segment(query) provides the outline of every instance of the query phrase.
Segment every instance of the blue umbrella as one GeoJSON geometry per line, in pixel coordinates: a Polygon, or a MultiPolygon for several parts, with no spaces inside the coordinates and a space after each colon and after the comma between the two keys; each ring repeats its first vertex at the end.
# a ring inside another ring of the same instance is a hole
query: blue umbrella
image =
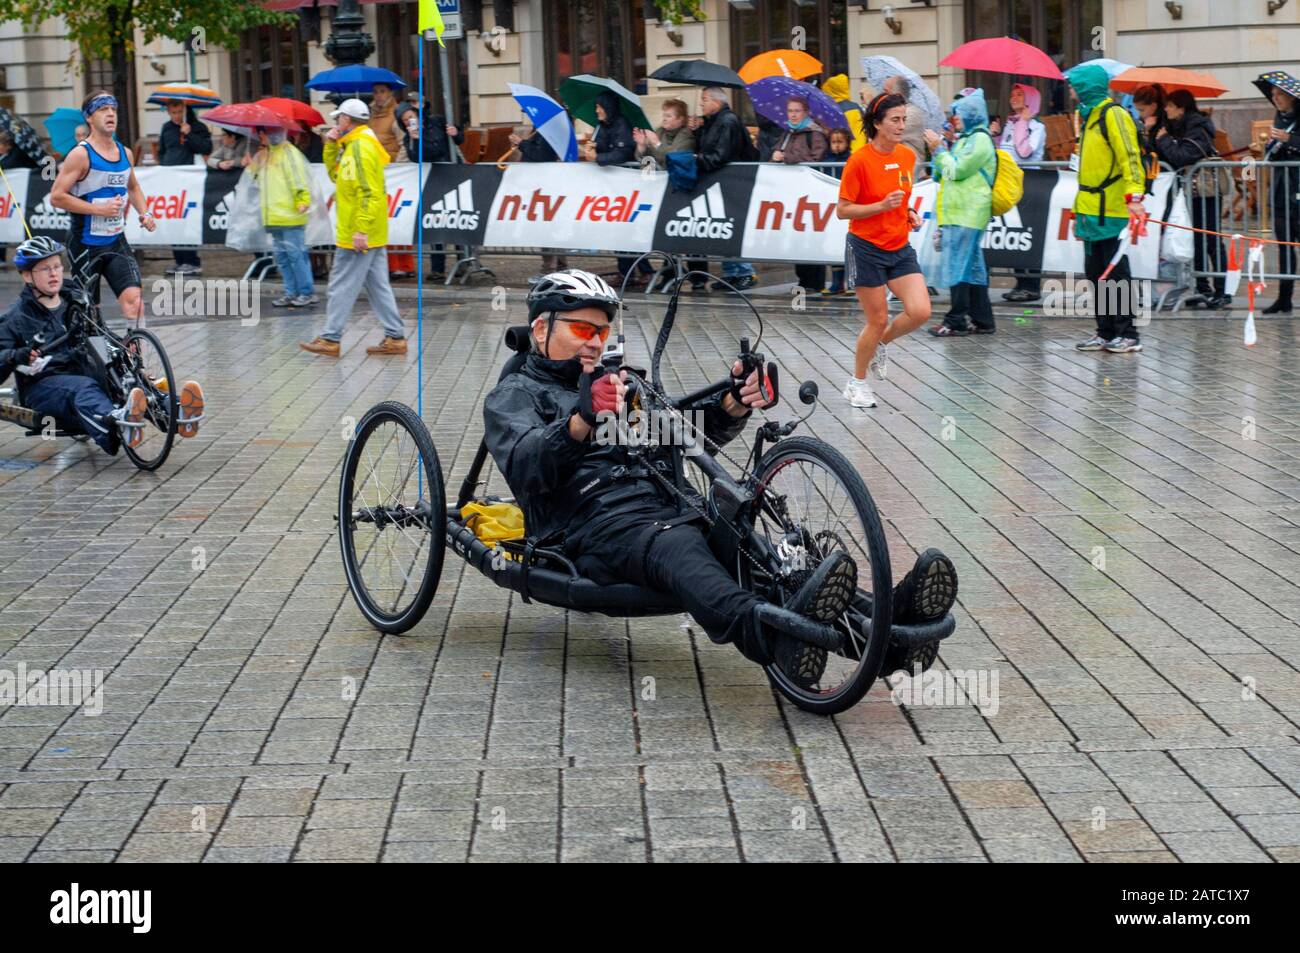
{"type": "Polygon", "coordinates": [[[542,136],[552,148],[561,161],[571,162],[576,161],[578,156],[576,138],[572,123],[564,107],[542,90],[524,84],[508,83],[510,92],[530,119],[536,133],[542,136]]]}
{"type": "Polygon", "coordinates": [[[883,92],[884,81],[894,76],[901,76],[908,80],[910,87],[909,102],[921,109],[924,114],[927,128],[938,130],[944,126],[945,112],[936,94],[924,81],[921,76],[893,56],[883,55],[866,56],[861,61],[865,80],[878,94],[883,92]]]}
{"type": "Polygon", "coordinates": [[[75,133],[76,126],[87,123],[80,110],[68,107],[59,107],[44,122],[44,126],[50,137],[52,148],[57,152],[66,156],[76,144],[75,133]]]}
{"type": "Polygon", "coordinates": [[[769,76],[750,84],[746,88],[756,112],[784,128],[787,120],[786,106],[790,99],[797,98],[807,102],[809,114],[813,120],[827,130],[835,128],[848,128],[847,119],[833,99],[811,84],[783,76],[769,76]]]}
{"type": "Polygon", "coordinates": [[[312,78],[306,83],[307,88],[334,93],[354,93],[370,92],[375,84],[382,83],[394,88],[404,88],[407,84],[395,73],[386,69],[357,64],[325,70],[312,78]]]}

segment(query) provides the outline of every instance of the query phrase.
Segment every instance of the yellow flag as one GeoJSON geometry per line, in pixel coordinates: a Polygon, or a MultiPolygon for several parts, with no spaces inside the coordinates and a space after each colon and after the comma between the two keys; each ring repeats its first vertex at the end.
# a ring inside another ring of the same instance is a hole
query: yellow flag
{"type": "Polygon", "coordinates": [[[440,46],[446,47],[442,40],[442,34],[444,30],[444,22],[435,0],[419,0],[418,11],[418,31],[423,34],[430,29],[434,31],[440,46]]]}

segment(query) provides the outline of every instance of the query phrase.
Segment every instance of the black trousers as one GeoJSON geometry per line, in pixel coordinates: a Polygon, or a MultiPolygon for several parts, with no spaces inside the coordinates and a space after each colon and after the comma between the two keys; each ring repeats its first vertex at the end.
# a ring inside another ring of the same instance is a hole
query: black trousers
{"type": "MultiPolygon", "coordinates": [[[[1289,242],[1300,241],[1300,202],[1295,197],[1300,188],[1300,175],[1295,174],[1300,170],[1289,168],[1273,169],[1275,178],[1271,203],[1274,236],[1279,240],[1289,242]]],[[[1279,249],[1279,272],[1283,274],[1296,274],[1296,248],[1282,245],[1279,249]]],[[[1294,279],[1280,279],[1279,284],[1278,300],[1291,303],[1293,299],[1294,279]]]]}
{"type": "Polygon", "coordinates": [[[736,642],[744,647],[752,637],[753,609],[762,600],[740,587],[713,554],[704,535],[704,523],[688,523],[662,529],[661,524],[678,516],[676,507],[651,500],[634,502],[624,511],[591,527],[582,527],[568,535],[564,548],[583,575],[602,585],[627,582],[674,595],[715,643],[736,642]]]}
{"type": "Polygon", "coordinates": [[[1085,277],[1092,285],[1095,317],[1098,335],[1107,341],[1120,337],[1140,340],[1134,323],[1131,278],[1127,254],[1121,258],[1105,283],[1099,286],[1099,280],[1120,245],[1123,235],[1099,241],[1085,241],[1085,277]],[[1121,282],[1129,286],[1121,288],[1116,285],[1121,282]]]}
{"type": "Polygon", "coordinates": [[[951,304],[943,322],[955,330],[963,331],[968,329],[967,320],[976,327],[984,329],[995,329],[995,320],[989,296],[989,285],[976,285],[968,283],[959,283],[952,286],[950,290],[951,304]]]}
{"type": "Polygon", "coordinates": [[[1015,290],[1020,290],[1027,291],[1037,294],[1041,294],[1041,275],[1036,272],[1032,272],[1026,269],[1015,269],[1014,272],[1016,279],[1015,290]]]}
{"type": "MultiPolygon", "coordinates": [[[[1194,266],[1197,271],[1225,272],[1226,260],[1223,242],[1220,237],[1196,233],[1194,237],[1194,266]]],[[[1216,195],[1192,195],[1190,203],[1192,224],[1194,228],[1217,231],[1220,227],[1220,198],[1216,195]]],[[[1218,294],[1223,294],[1226,286],[1226,278],[1222,273],[1212,279],[1203,277],[1197,279],[1197,288],[1203,293],[1212,289],[1218,294]]]]}
{"type": "Polygon", "coordinates": [[[173,251],[174,260],[177,265],[184,264],[199,266],[201,263],[199,254],[196,249],[187,249],[175,248],[173,251]]]}
{"type": "Polygon", "coordinates": [[[808,290],[820,292],[825,285],[825,266],[810,264],[796,264],[795,269],[796,277],[799,285],[808,290]]]}

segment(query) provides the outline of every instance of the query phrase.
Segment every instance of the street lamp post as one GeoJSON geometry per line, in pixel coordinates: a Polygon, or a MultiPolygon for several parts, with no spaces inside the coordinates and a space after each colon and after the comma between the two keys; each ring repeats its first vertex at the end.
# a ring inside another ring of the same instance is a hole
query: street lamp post
{"type": "Polygon", "coordinates": [[[325,46],[325,54],[337,66],[341,66],[364,63],[366,59],[376,48],[373,38],[364,30],[364,17],[359,8],[359,0],[339,0],[337,9],[332,19],[332,32],[325,46]]]}

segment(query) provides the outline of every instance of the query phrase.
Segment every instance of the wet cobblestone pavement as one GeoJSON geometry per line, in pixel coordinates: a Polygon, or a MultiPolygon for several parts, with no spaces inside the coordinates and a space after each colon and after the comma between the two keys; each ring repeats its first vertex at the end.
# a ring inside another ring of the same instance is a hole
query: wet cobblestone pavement
{"type": "MultiPolygon", "coordinates": [[[[11,424],[0,430],[0,670],[103,669],[103,713],[56,706],[0,708],[0,861],[177,861],[402,860],[1286,861],[1300,859],[1300,445],[1298,348],[1294,323],[1261,321],[1259,347],[1242,349],[1239,320],[1155,321],[1141,355],[1076,354],[1085,321],[1005,321],[996,336],[938,341],[920,333],[897,344],[877,410],[853,411],[841,397],[858,318],[844,308],[769,315],[762,349],[782,364],[783,381],[818,380],[825,403],[808,424],[859,467],[886,521],[896,580],[926,545],[946,549],[961,575],[956,634],[943,645],[938,672],[982,673],[990,698],[910,696],[898,705],[882,682],[854,710],[827,720],[779,701],[759,669],[675,617],[623,621],[524,604],[449,555],[432,610],[408,636],[383,638],[365,624],[346,589],[334,527],[338,469],[352,423],[380,399],[416,400],[416,358],[366,357],[379,329],[368,315],[355,318],[337,362],[300,353],[319,317],[264,314],[260,324],[158,322],[178,376],[204,381],[211,415],[197,440],[181,442],[155,475],[71,441],[29,439],[11,424]]],[[[483,429],[479,407],[504,357],[500,336],[514,314],[491,311],[482,294],[430,304],[424,329],[425,417],[453,487],[463,478],[483,429]]],[[[688,304],[681,314],[667,380],[681,389],[718,377],[745,325],[736,309],[688,304]]],[[[645,361],[662,308],[633,305],[628,344],[645,361]]]]}

